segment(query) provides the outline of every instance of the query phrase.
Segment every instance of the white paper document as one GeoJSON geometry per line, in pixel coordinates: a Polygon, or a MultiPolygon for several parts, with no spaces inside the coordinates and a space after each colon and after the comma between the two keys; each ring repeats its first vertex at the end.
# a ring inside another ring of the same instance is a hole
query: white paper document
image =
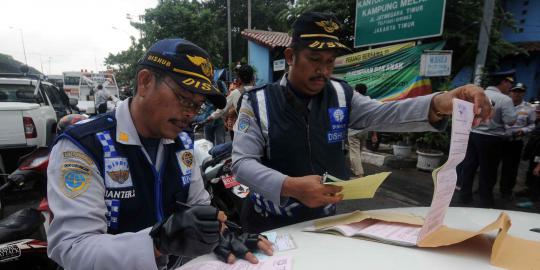
{"type": "Polygon", "coordinates": [[[391,242],[400,245],[414,246],[425,237],[443,225],[445,215],[448,208],[454,192],[457,178],[456,167],[465,157],[469,136],[474,116],[473,107],[473,103],[457,99],[453,99],[452,130],[449,155],[447,162],[442,166],[433,172],[433,176],[435,189],[430,209],[424,221],[423,226],[372,219],[366,219],[358,222],[345,225],[339,225],[321,229],[325,231],[337,231],[346,236],[361,236],[375,239],[380,241],[391,242]]]}
{"type": "Polygon", "coordinates": [[[243,260],[238,260],[233,264],[229,264],[219,261],[207,261],[198,263],[191,265],[187,265],[179,268],[176,270],[292,270],[292,256],[272,256],[265,260],[260,260],[258,264],[251,264],[250,262],[243,260]]]}

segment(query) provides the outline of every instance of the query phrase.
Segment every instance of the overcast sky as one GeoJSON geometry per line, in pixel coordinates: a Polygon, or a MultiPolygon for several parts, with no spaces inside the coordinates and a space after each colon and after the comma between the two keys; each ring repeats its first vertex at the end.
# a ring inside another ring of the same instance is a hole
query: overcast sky
{"type": "Polygon", "coordinates": [[[143,14],[145,9],[155,7],[157,0],[8,0],[3,2],[0,18],[0,53],[11,55],[17,60],[24,63],[24,57],[20,29],[22,29],[28,64],[47,74],[60,74],[64,71],[77,71],[82,69],[93,70],[104,70],[103,60],[110,52],[115,53],[127,49],[130,44],[130,35],[139,36],[138,30],[131,27],[125,13],[131,14],[136,21],[138,15],[143,14]]]}

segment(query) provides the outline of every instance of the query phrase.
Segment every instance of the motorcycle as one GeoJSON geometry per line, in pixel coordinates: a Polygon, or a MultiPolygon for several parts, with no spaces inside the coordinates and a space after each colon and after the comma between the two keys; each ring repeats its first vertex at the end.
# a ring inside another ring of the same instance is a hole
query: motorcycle
{"type": "Polygon", "coordinates": [[[231,170],[232,162],[231,154],[232,150],[231,142],[214,146],[210,141],[203,139],[199,139],[194,141],[194,151],[197,164],[200,164],[202,178],[206,189],[211,197],[211,204],[225,213],[230,221],[240,222],[240,216],[243,203],[249,194],[249,187],[237,182],[231,170]]]}
{"type": "MultiPolygon", "coordinates": [[[[47,257],[47,244],[46,236],[52,216],[47,202],[46,193],[46,174],[48,163],[49,148],[41,147],[22,157],[19,167],[7,177],[7,181],[0,186],[0,200],[4,193],[9,190],[15,192],[19,190],[31,189],[39,194],[41,201],[37,208],[28,207],[20,210],[0,220],[0,269],[57,269],[57,265],[47,257]]],[[[6,204],[0,204],[0,213],[4,210],[6,204]]]]}

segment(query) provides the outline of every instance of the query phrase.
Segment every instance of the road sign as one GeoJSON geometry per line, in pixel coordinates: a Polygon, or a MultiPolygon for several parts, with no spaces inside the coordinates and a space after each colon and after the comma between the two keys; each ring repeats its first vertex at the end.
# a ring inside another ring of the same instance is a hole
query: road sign
{"type": "Polygon", "coordinates": [[[443,31],[443,26],[445,6],[446,0],[357,0],[356,7],[355,34],[355,40],[354,44],[355,48],[401,41],[437,36],[441,35],[443,31]]]}
{"type": "Polygon", "coordinates": [[[285,59],[281,59],[273,61],[273,70],[276,71],[281,71],[285,70],[285,59]]]}
{"type": "Polygon", "coordinates": [[[448,76],[451,74],[452,55],[452,51],[448,50],[441,50],[439,51],[425,51],[421,56],[420,71],[420,75],[429,77],[448,76]]]}

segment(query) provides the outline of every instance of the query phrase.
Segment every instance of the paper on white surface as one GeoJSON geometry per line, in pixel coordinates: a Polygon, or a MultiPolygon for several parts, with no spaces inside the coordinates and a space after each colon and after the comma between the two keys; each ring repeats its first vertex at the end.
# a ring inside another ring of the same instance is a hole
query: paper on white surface
{"type": "MultiPolygon", "coordinates": [[[[271,232],[267,232],[261,233],[266,236],[269,241],[272,242],[273,250],[274,248],[274,253],[276,252],[289,250],[297,248],[297,247],[290,234],[286,233],[282,233],[278,234],[277,232],[273,231],[271,232]]],[[[259,260],[263,260],[271,257],[272,256],[268,256],[263,252],[259,250],[253,253],[259,260]]]]}
{"type": "Polygon", "coordinates": [[[292,270],[292,256],[272,256],[265,260],[260,260],[258,264],[251,264],[250,262],[243,260],[238,260],[233,264],[229,264],[219,261],[207,261],[198,263],[191,265],[187,265],[176,269],[179,270],[292,270]]]}
{"type": "Polygon", "coordinates": [[[444,219],[455,189],[457,177],[456,166],[463,160],[465,156],[470,132],[474,116],[473,104],[464,100],[454,99],[453,102],[452,125],[452,130],[450,146],[449,157],[447,161],[440,169],[433,172],[435,180],[435,189],[431,206],[426,218],[418,239],[419,241],[443,225],[444,219]]]}

